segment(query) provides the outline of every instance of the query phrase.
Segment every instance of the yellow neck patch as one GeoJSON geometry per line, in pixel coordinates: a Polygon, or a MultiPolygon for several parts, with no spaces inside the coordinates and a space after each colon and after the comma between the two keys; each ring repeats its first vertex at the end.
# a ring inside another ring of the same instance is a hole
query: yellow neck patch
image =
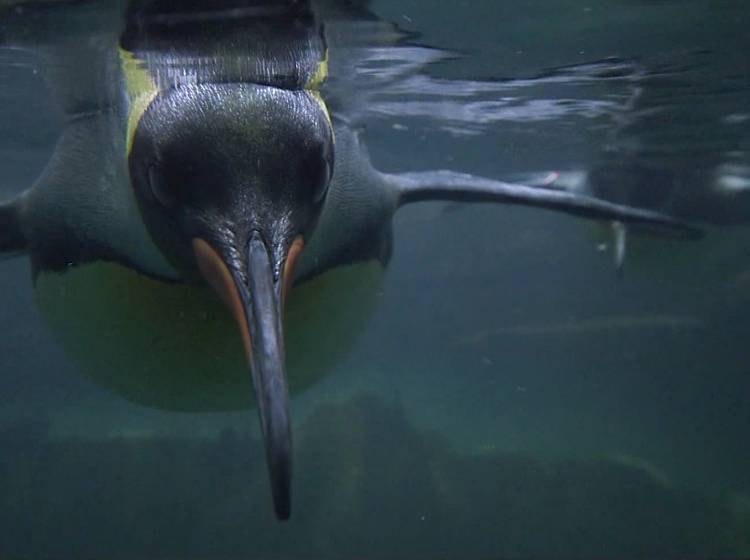
{"type": "Polygon", "coordinates": [[[326,49],[323,60],[319,62],[315,72],[311,77],[304,89],[313,90],[319,90],[327,78],[329,70],[328,68],[329,64],[329,51],[326,49]]]}
{"type": "Polygon", "coordinates": [[[119,52],[122,71],[129,103],[126,136],[126,147],[128,156],[132,149],[136,129],[140,120],[152,101],[159,94],[159,89],[144,63],[131,52],[120,47],[119,52]]]}
{"type": "Polygon", "coordinates": [[[322,108],[333,131],[333,126],[331,116],[329,110],[325,101],[320,93],[320,89],[328,77],[329,67],[329,52],[327,48],[323,59],[319,62],[315,72],[305,86],[305,89],[322,108]]]}

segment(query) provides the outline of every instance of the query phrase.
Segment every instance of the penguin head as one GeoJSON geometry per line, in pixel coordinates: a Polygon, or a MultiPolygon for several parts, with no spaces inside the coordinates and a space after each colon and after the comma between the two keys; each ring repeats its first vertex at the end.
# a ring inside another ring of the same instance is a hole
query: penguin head
{"type": "Polygon", "coordinates": [[[132,184],[144,219],[156,243],[174,266],[189,276],[195,265],[191,242],[199,236],[229,258],[227,264],[244,276],[242,257],[236,253],[254,231],[261,236],[274,257],[274,274],[278,275],[284,262],[283,251],[298,236],[306,237],[312,232],[322,207],[333,170],[333,135],[325,107],[307,90],[290,90],[242,83],[185,86],[174,88],[156,97],[140,119],[133,138],[128,159],[132,184]]]}
{"type": "Polygon", "coordinates": [[[236,319],[246,349],[259,410],[277,515],[281,518],[288,518],[290,505],[291,449],[287,388],[285,379],[282,316],[284,297],[293,280],[294,265],[321,212],[333,171],[333,132],[326,108],[315,94],[304,90],[290,90],[244,83],[183,85],[157,95],[142,115],[135,130],[128,158],[131,181],[143,218],[159,250],[188,278],[202,278],[216,291],[236,319]]]}

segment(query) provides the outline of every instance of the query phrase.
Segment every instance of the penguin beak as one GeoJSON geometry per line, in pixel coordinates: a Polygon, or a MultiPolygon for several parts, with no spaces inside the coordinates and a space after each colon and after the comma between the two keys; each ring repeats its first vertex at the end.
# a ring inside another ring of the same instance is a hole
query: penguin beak
{"type": "Polygon", "coordinates": [[[231,311],[238,324],[250,366],[259,412],[276,515],[281,521],[290,517],[291,495],[292,450],[288,392],[284,368],[284,352],[282,319],[284,299],[292,282],[294,265],[304,245],[301,235],[294,239],[283,258],[284,265],[278,277],[274,278],[273,255],[259,233],[254,231],[245,249],[244,271],[238,271],[227,266],[226,261],[209,243],[199,238],[193,239],[193,249],[200,272],[231,311]]]}

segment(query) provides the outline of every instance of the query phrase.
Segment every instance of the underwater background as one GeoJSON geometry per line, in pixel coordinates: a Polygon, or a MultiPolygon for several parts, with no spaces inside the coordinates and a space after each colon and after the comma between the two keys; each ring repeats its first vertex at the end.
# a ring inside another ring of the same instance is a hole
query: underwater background
{"type": "MultiPolygon", "coordinates": [[[[610,226],[520,207],[434,203],[405,208],[395,218],[393,255],[375,312],[358,342],[329,376],[292,400],[295,447],[294,507],[291,521],[281,524],[273,517],[255,410],[228,414],[174,414],[134,405],[100,389],[79,373],[45,325],[35,305],[28,263],[24,258],[0,262],[0,558],[239,558],[741,557],[750,555],[750,372],[748,357],[750,289],[750,18],[746,1],[600,0],[596,1],[372,1],[372,13],[411,33],[360,74],[378,84],[359,99],[364,137],[376,167],[387,172],[446,168],[503,179],[552,181],[553,186],[588,192],[620,202],[666,210],[702,225],[707,235],[697,242],[631,234],[623,274],[615,270],[610,226]]],[[[50,155],[62,123],[28,54],[3,49],[0,56],[0,194],[4,198],[31,185],[50,155]]]]}

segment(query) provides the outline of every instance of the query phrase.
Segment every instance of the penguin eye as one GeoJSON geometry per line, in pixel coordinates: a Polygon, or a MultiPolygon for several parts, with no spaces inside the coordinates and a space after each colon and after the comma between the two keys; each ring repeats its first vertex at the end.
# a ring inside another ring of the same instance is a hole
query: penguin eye
{"type": "Polygon", "coordinates": [[[320,166],[319,175],[315,184],[314,201],[317,203],[321,202],[326,195],[331,178],[331,166],[328,160],[323,160],[323,164],[320,166]]]}
{"type": "Polygon", "coordinates": [[[157,164],[149,167],[148,177],[151,193],[158,203],[167,208],[173,208],[177,203],[177,199],[176,194],[157,164]]]}
{"type": "Polygon", "coordinates": [[[332,178],[333,168],[333,163],[332,158],[324,145],[318,150],[311,151],[303,165],[303,171],[305,180],[312,190],[314,203],[320,203],[324,198],[326,194],[332,178]]]}

